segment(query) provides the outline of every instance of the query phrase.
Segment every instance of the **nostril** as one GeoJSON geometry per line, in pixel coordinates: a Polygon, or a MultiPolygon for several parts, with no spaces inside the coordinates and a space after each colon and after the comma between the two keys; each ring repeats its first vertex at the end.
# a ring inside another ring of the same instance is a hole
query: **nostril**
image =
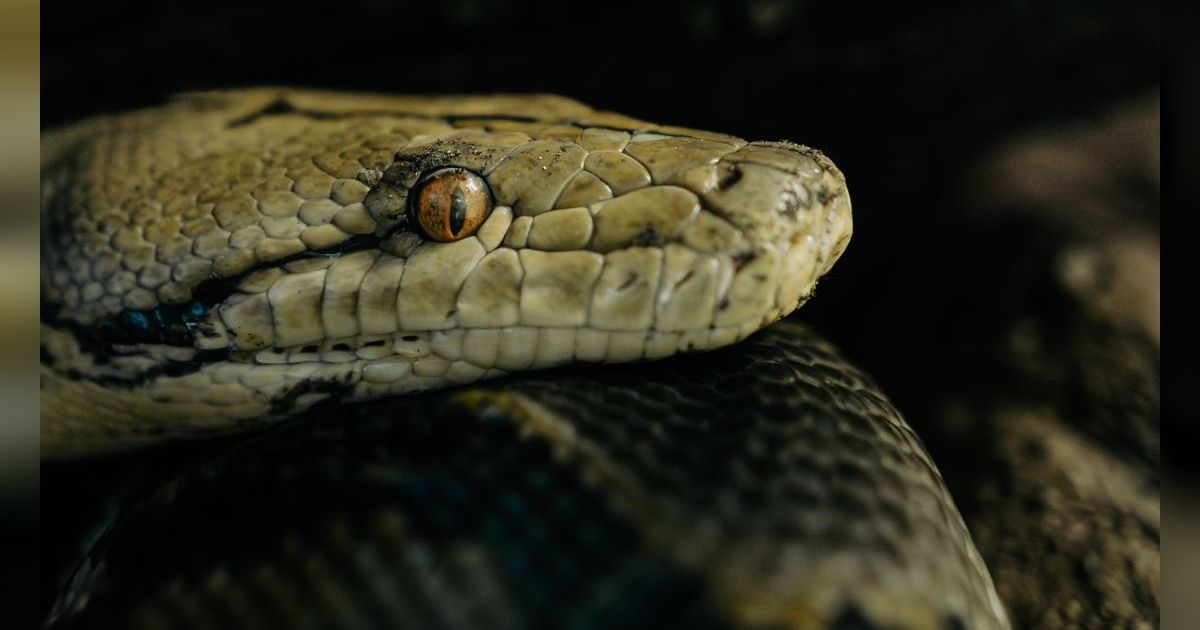
{"type": "Polygon", "coordinates": [[[717,184],[718,191],[725,191],[739,182],[743,178],[743,173],[736,163],[722,163],[719,170],[717,184]]]}

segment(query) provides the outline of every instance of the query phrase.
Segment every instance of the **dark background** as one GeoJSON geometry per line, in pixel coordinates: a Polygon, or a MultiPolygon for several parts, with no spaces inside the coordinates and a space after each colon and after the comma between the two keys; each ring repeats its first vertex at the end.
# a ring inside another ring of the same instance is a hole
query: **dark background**
{"type": "MultiPolygon", "coordinates": [[[[903,410],[917,407],[937,356],[898,351],[891,341],[905,336],[923,319],[945,317],[915,297],[941,290],[910,264],[932,228],[958,213],[965,177],[981,158],[1018,134],[1099,115],[1112,107],[1160,90],[1160,9],[1156,2],[1085,0],[860,4],[829,1],[721,0],[578,3],[464,0],[226,3],[141,1],[42,4],[42,124],[45,129],[92,114],[155,104],[174,92],[198,88],[275,84],[407,93],[553,92],[643,119],[734,134],[752,140],[788,139],[823,149],[845,172],[854,206],[855,233],[847,253],[800,315],[870,371],[903,410]]],[[[43,525],[57,516],[43,511],[43,525]]]]}

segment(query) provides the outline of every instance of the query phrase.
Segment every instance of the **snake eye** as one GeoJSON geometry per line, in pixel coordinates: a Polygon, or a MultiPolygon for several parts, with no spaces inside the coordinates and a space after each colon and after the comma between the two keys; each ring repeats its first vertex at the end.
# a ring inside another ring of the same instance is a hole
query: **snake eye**
{"type": "Polygon", "coordinates": [[[427,175],[419,181],[411,195],[410,218],[426,236],[434,240],[444,242],[457,241],[473,234],[487,217],[492,208],[492,198],[487,184],[479,175],[462,168],[443,168],[427,175]]]}

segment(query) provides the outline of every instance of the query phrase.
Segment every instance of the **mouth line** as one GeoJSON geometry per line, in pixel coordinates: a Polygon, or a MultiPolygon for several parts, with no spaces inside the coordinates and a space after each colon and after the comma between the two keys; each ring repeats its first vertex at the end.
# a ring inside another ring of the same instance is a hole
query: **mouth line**
{"type": "MultiPolygon", "coordinates": [[[[317,250],[308,250],[253,267],[237,275],[228,277],[209,277],[193,288],[193,300],[180,304],[162,304],[150,310],[127,309],[111,315],[90,326],[77,325],[72,327],[89,331],[88,336],[96,342],[110,346],[118,345],[149,344],[191,348],[195,346],[198,335],[213,309],[238,292],[241,281],[253,274],[268,269],[283,267],[293,262],[315,258],[335,258],[361,251],[379,249],[385,237],[370,235],[354,235],[334,247],[317,250]]],[[[55,314],[60,309],[43,306],[43,322],[59,325],[63,324],[55,314]]]]}
{"type": "MultiPolygon", "coordinates": [[[[357,360],[372,360],[394,354],[406,354],[403,348],[393,352],[386,350],[404,342],[417,341],[420,335],[435,335],[441,331],[402,331],[378,334],[359,334],[348,338],[322,339],[295,346],[238,349],[231,346],[219,347],[204,342],[226,334],[221,325],[214,326],[215,311],[231,297],[241,291],[239,285],[249,276],[264,270],[284,267],[291,263],[319,258],[336,258],[368,250],[381,249],[388,236],[365,235],[352,236],[336,246],[319,250],[308,250],[257,266],[235,276],[208,278],[195,287],[192,301],[182,304],[164,304],[150,310],[127,309],[89,326],[62,319],[54,305],[43,305],[43,322],[62,328],[69,328],[82,346],[87,346],[99,363],[109,358],[143,354],[148,347],[153,354],[165,349],[191,350],[204,357],[204,363],[224,359],[239,363],[272,364],[305,362],[342,363],[357,360]]],[[[732,272],[736,275],[757,258],[757,251],[740,251],[731,254],[732,272]]],[[[713,319],[731,305],[730,285],[728,280],[715,297],[713,319]]],[[[590,329],[603,333],[638,332],[647,335],[680,332],[660,329],[657,322],[644,330],[629,331],[595,328],[590,329]]],[[[676,291],[693,277],[693,271],[675,281],[676,291]]],[[[772,293],[783,278],[777,278],[769,289],[772,293]]],[[[189,362],[167,360],[166,364],[180,364],[189,362]]],[[[717,324],[711,322],[706,331],[718,328],[717,324]]],[[[731,325],[731,320],[726,320],[724,327],[731,325]]]]}

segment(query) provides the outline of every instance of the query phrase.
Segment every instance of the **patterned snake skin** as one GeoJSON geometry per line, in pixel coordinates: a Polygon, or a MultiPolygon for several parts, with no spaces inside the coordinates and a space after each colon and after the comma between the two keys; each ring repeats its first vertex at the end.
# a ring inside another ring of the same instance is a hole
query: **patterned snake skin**
{"type": "Polygon", "coordinates": [[[56,628],[723,628],[1003,628],[1008,626],[987,572],[939,475],[915,435],[872,381],[806,327],[784,321],[730,348],[652,363],[560,369],[459,389],[354,405],[318,404],[304,418],[221,454],[165,484],[117,524],[80,571],[55,608],[56,628]]]}
{"type": "Polygon", "coordinates": [[[390,97],[266,89],[187,95],[162,108],[94,119],[47,135],[43,141],[42,453],[55,458],[97,454],[170,440],[260,429],[286,417],[300,417],[176,476],[126,512],[76,571],[48,619],[54,627],[581,627],[1006,628],[1008,621],[960,516],[917,437],[872,382],[808,329],[786,322],[759,331],[802,305],[845,248],[851,232],[849,200],[841,172],[815,149],[645,123],[555,97],[390,97]],[[440,388],[567,364],[645,361],[606,367],[575,365],[457,389],[440,388]]]}

